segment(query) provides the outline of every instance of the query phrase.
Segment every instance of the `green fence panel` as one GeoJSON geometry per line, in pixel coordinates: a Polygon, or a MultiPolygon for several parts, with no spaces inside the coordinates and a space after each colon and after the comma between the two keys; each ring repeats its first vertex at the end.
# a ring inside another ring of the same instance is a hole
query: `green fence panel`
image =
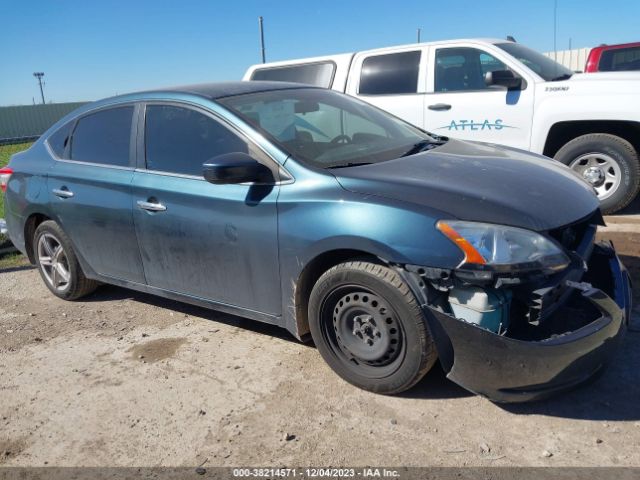
{"type": "Polygon", "coordinates": [[[86,103],[84,102],[73,102],[69,103],[46,104],[19,106],[0,107],[0,144],[14,143],[31,139],[37,138],[62,117],[86,103]]]}

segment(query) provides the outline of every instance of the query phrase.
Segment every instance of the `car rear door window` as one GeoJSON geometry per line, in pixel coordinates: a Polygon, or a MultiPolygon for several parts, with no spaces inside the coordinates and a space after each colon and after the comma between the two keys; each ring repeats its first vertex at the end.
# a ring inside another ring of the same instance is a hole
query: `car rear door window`
{"type": "Polygon", "coordinates": [[[71,121],[60,128],[50,136],[47,140],[47,142],[52,150],[58,158],[65,158],[65,151],[69,141],[71,135],[71,131],[74,123],[75,122],[71,121]]]}
{"type": "Polygon", "coordinates": [[[435,80],[435,92],[475,91],[487,89],[484,79],[486,73],[498,70],[507,70],[508,68],[504,63],[491,55],[481,50],[473,48],[448,48],[436,50],[435,80]]]}
{"type": "Polygon", "coordinates": [[[420,60],[421,56],[421,51],[410,51],[390,54],[371,56],[363,60],[358,94],[371,95],[406,94],[417,93],[420,60]]]}
{"type": "Polygon", "coordinates": [[[212,118],[195,110],[171,105],[148,105],[146,109],[145,122],[145,138],[146,168],[150,170],[189,175],[202,176],[203,164],[213,157],[226,153],[237,152],[248,153],[248,146],[246,142],[228,128],[212,118]]]}
{"type": "Polygon", "coordinates": [[[331,86],[336,66],[334,62],[320,62],[316,63],[258,69],[252,73],[251,80],[281,81],[301,83],[326,88],[330,88],[331,86]]]}
{"type": "Polygon", "coordinates": [[[134,106],[126,106],[107,109],[81,117],[78,122],[72,136],[70,157],[72,160],[102,164],[112,166],[130,166],[130,149],[131,129],[134,106]]]}

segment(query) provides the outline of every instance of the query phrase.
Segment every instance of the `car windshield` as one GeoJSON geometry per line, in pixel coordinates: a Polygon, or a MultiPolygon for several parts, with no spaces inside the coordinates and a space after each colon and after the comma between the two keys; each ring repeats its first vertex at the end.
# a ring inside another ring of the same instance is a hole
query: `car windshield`
{"type": "Polygon", "coordinates": [[[518,60],[541,77],[546,81],[550,81],[565,80],[569,78],[573,75],[573,71],[567,68],[550,58],[536,51],[517,43],[508,42],[495,45],[500,48],[518,60]]]}
{"type": "Polygon", "coordinates": [[[416,153],[442,143],[444,139],[424,132],[399,119],[368,104],[342,94],[322,89],[301,88],[267,91],[224,98],[217,100],[247,121],[294,157],[320,168],[335,168],[380,162],[416,153]]]}

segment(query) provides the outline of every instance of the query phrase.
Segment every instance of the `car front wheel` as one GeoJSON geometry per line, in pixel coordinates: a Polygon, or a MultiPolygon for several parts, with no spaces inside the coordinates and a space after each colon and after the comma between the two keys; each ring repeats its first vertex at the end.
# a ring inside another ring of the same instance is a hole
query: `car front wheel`
{"type": "Polygon", "coordinates": [[[637,152],[629,142],[617,136],[608,134],[587,134],[574,139],[562,147],[554,157],[574,170],[588,183],[593,186],[600,201],[602,211],[607,214],[614,213],[628,205],[635,197],[640,189],[640,163],[637,152]]]}
{"type": "Polygon", "coordinates": [[[98,285],[96,281],[89,279],[84,275],[69,239],[56,222],[49,220],[41,223],[36,230],[33,240],[33,250],[37,266],[43,280],[50,291],[60,298],[67,300],[74,300],[82,297],[94,291],[98,285]]]}
{"type": "Polygon", "coordinates": [[[309,303],[310,328],[314,342],[323,358],[337,374],[347,381],[361,388],[378,393],[387,394],[399,393],[415,385],[433,366],[437,358],[437,353],[424,316],[410,289],[395,271],[383,265],[359,261],[353,261],[340,264],[330,269],[319,278],[312,291],[309,303]]]}

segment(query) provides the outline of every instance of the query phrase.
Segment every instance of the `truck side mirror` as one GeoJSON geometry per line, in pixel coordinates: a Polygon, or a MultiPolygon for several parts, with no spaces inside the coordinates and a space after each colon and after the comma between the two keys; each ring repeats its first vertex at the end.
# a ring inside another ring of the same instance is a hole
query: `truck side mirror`
{"type": "Polygon", "coordinates": [[[502,86],[508,89],[520,89],[522,86],[522,78],[516,75],[510,70],[496,70],[485,73],[485,84],[490,87],[491,86],[502,86]]]}

